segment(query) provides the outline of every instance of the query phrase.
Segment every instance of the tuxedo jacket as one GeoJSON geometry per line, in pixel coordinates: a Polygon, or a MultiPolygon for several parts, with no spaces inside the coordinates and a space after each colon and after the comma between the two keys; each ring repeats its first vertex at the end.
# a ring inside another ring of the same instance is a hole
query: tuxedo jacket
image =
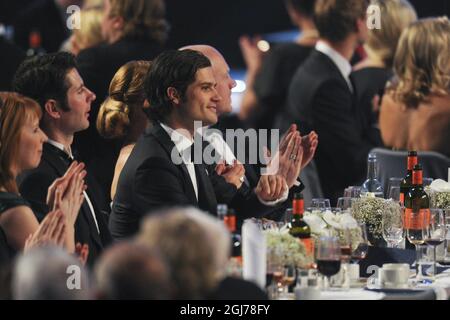
{"type": "Polygon", "coordinates": [[[356,103],[356,93],[351,91],[347,82],[333,61],[326,55],[315,49],[296,72],[290,86],[288,97],[288,106],[283,123],[283,128],[287,129],[291,123],[297,123],[303,135],[314,129],[319,135],[319,143],[315,158],[322,187],[326,197],[335,200],[342,195],[345,187],[362,183],[366,172],[367,155],[373,145],[364,133],[360,112],[356,103]]]}
{"type": "MultiPolygon", "coordinates": [[[[48,188],[56,179],[64,175],[72,160],[68,156],[65,152],[46,142],[43,147],[43,152],[41,161],[38,167],[32,170],[27,171],[18,178],[19,188],[21,195],[31,204],[32,210],[40,222],[50,210],[46,203],[46,199],[48,188]]],[[[92,266],[96,259],[101,253],[104,247],[108,245],[112,239],[108,230],[106,217],[98,208],[96,204],[95,185],[87,175],[86,182],[88,187],[87,192],[94,209],[100,233],[98,231],[92,214],[86,201],[85,200],[81,208],[75,224],[75,240],[80,243],[89,245],[88,264],[92,266]]]]}
{"type": "Polygon", "coordinates": [[[253,190],[243,185],[239,190],[233,185],[226,182],[223,177],[217,175],[214,169],[216,165],[196,165],[196,174],[198,189],[198,201],[187,168],[184,164],[174,164],[171,159],[171,153],[177,149],[167,133],[159,124],[155,124],[151,129],[147,129],[143,136],[137,142],[120,175],[109,223],[112,236],[117,239],[124,238],[134,235],[138,230],[140,222],[143,216],[158,209],[176,206],[191,206],[199,208],[215,216],[218,203],[224,203],[235,209],[239,218],[258,217],[274,209],[260,203],[253,190]]]}

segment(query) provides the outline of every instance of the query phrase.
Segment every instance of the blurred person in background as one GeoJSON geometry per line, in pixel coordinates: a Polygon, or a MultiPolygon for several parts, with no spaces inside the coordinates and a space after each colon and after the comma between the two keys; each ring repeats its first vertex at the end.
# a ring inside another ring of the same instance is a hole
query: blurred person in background
{"type": "Polygon", "coordinates": [[[172,298],[171,285],[169,278],[171,271],[162,258],[155,250],[150,250],[146,247],[132,242],[123,242],[117,244],[105,251],[101,258],[95,267],[95,298],[105,300],[156,300],[172,298]]]}
{"type": "Polygon", "coordinates": [[[417,15],[412,5],[406,0],[374,0],[371,5],[377,5],[380,9],[380,18],[381,24],[380,28],[369,29],[367,40],[364,47],[368,57],[355,66],[352,76],[356,91],[357,97],[357,107],[363,111],[358,114],[362,117],[360,121],[365,127],[364,131],[375,146],[383,146],[378,122],[379,112],[379,108],[383,97],[386,84],[393,77],[393,67],[394,57],[398,42],[402,33],[409,25],[417,20],[417,15]]]}
{"type": "Polygon", "coordinates": [[[399,150],[435,151],[450,157],[450,54],[448,49],[450,45],[450,22],[447,17],[422,19],[414,23],[404,31],[400,39],[394,62],[395,78],[388,88],[382,103],[380,113],[380,126],[382,138],[386,146],[399,150]]]}
{"type": "Polygon", "coordinates": [[[262,300],[267,298],[266,294],[255,285],[244,280],[227,277],[227,268],[231,245],[229,233],[222,222],[195,208],[174,208],[161,212],[157,212],[146,218],[136,238],[137,242],[154,250],[158,250],[167,262],[170,268],[170,280],[172,287],[172,299],[257,299],[262,300]]]}

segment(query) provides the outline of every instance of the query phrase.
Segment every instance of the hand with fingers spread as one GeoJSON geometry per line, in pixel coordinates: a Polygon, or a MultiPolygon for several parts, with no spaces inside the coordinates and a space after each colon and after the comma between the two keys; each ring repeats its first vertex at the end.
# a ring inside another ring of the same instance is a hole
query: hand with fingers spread
{"type": "Polygon", "coordinates": [[[280,143],[279,149],[273,158],[269,162],[267,170],[268,170],[268,174],[277,174],[283,176],[286,180],[288,187],[291,188],[297,180],[301,170],[301,166],[303,158],[302,138],[297,130],[296,125],[292,125],[286,135],[282,139],[280,143]]]}
{"type": "Polygon", "coordinates": [[[255,190],[256,193],[261,200],[269,202],[277,200],[281,198],[286,191],[288,187],[286,181],[284,177],[280,175],[262,175],[255,190]]]}
{"type": "Polygon", "coordinates": [[[75,253],[82,265],[86,265],[87,260],[89,253],[89,248],[88,244],[85,244],[77,243],[75,247],[75,253]]]}
{"type": "Polygon", "coordinates": [[[66,233],[65,218],[63,213],[59,210],[48,213],[41,223],[36,231],[27,238],[24,247],[24,252],[32,248],[40,246],[49,245],[63,246],[65,242],[66,238],[66,233]]]}
{"type": "Polygon", "coordinates": [[[244,181],[245,173],[245,169],[243,165],[236,160],[235,160],[233,164],[233,165],[226,166],[224,163],[219,163],[216,167],[216,173],[221,176],[229,183],[234,185],[239,189],[244,181]]]}
{"type": "Polygon", "coordinates": [[[291,188],[297,180],[302,169],[313,159],[318,143],[318,135],[314,132],[312,132],[308,135],[301,137],[300,133],[297,131],[297,127],[294,123],[281,140],[278,151],[271,160],[270,157],[270,152],[266,150],[267,158],[270,159],[267,169],[269,174],[279,174],[285,177],[289,188],[291,188]]]}
{"type": "Polygon", "coordinates": [[[312,131],[307,135],[302,137],[302,141],[301,143],[303,150],[303,157],[301,165],[301,169],[305,168],[314,157],[318,144],[318,136],[316,132],[312,131]]]}

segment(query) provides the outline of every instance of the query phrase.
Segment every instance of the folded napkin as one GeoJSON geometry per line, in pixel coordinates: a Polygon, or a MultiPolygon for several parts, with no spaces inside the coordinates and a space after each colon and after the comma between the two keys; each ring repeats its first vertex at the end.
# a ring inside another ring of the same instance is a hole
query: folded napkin
{"type": "Polygon", "coordinates": [[[256,223],[251,220],[246,220],[242,227],[242,246],[243,268],[243,279],[254,282],[262,288],[264,289],[266,284],[266,253],[267,247],[265,234],[260,229],[256,223]]]}

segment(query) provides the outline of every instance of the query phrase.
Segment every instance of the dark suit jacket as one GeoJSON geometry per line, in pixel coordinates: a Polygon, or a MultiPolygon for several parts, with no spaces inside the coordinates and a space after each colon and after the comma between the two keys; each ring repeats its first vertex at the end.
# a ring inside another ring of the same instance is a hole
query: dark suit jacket
{"type": "MultiPolygon", "coordinates": [[[[20,194],[30,203],[33,211],[40,222],[50,210],[46,204],[46,199],[48,187],[52,184],[54,180],[64,175],[71,161],[63,152],[49,143],[44,143],[43,153],[40,165],[35,169],[26,172],[18,178],[20,194]]],[[[89,245],[89,249],[88,264],[92,266],[96,259],[101,253],[104,247],[108,245],[111,241],[111,237],[107,225],[106,217],[100,211],[96,205],[96,200],[89,188],[92,185],[88,177],[86,181],[88,188],[87,192],[94,207],[97,221],[100,231],[100,236],[97,230],[95,223],[86,200],[83,204],[75,224],[75,240],[89,245]]]]}
{"type": "Polygon", "coordinates": [[[116,71],[123,65],[132,60],[152,60],[162,51],[162,47],[158,44],[149,40],[132,40],[122,39],[115,43],[101,45],[81,51],[77,58],[78,70],[86,86],[95,93],[97,98],[92,104],[89,120],[91,126],[86,130],[80,132],[75,135],[73,146],[78,152],[81,160],[87,164],[89,171],[95,178],[100,185],[103,197],[101,207],[103,210],[107,210],[111,201],[110,194],[115,165],[122,145],[122,141],[113,141],[102,138],[97,131],[96,124],[97,117],[100,106],[108,94],[109,85],[116,71]]]}
{"type": "Polygon", "coordinates": [[[347,83],[337,67],[331,59],[321,52],[314,50],[297,71],[290,86],[288,98],[288,109],[283,122],[283,128],[287,129],[291,123],[296,122],[304,135],[313,129],[319,134],[319,144],[315,158],[323,190],[326,197],[335,200],[342,195],[345,187],[362,183],[366,172],[366,166],[368,151],[374,146],[364,136],[362,124],[356,119],[360,119],[355,102],[355,95],[351,92],[347,83]]]}
{"type": "Polygon", "coordinates": [[[218,203],[224,203],[235,209],[239,218],[243,218],[262,215],[273,209],[260,203],[252,189],[243,186],[238,191],[235,186],[225,182],[224,178],[218,176],[214,170],[215,165],[205,166],[199,170],[207,170],[206,180],[202,178],[197,171],[197,179],[199,200],[197,200],[187,168],[184,164],[177,165],[172,162],[171,157],[172,150],[176,150],[174,145],[169,136],[161,126],[157,124],[152,129],[148,129],[142,137],[138,140],[123,169],[118,182],[117,190],[110,219],[110,229],[114,238],[123,238],[131,236],[138,231],[139,224],[143,216],[153,210],[174,206],[194,206],[215,215],[218,203]]]}

